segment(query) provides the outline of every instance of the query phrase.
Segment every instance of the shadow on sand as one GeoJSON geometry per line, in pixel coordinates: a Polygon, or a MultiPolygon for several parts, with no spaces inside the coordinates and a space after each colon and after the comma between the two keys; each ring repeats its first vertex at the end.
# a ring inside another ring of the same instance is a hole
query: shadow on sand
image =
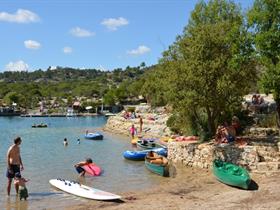
{"type": "Polygon", "coordinates": [[[101,202],[112,203],[119,203],[117,204],[125,203],[125,201],[121,199],[115,199],[113,200],[104,200],[101,202]]]}
{"type": "Polygon", "coordinates": [[[253,180],[251,180],[251,182],[249,186],[249,190],[248,188],[249,191],[254,191],[258,190],[259,187],[257,183],[253,180]]]}
{"type": "Polygon", "coordinates": [[[63,192],[40,192],[36,193],[29,193],[29,196],[36,197],[45,197],[55,195],[63,194],[63,192]]]}

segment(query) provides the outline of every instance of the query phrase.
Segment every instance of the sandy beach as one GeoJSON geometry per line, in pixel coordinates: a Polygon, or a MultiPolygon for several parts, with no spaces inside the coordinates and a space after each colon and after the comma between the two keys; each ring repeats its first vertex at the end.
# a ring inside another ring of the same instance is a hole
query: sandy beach
{"type": "Polygon", "coordinates": [[[195,209],[255,209],[280,209],[280,202],[279,198],[280,188],[280,181],[279,183],[280,174],[272,174],[268,175],[264,174],[251,174],[253,181],[252,189],[248,190],[244,190],[228,186],[218,182],[212,174],[210,170],[180,167],[177,169],[174,177],[166,178],[166,183],[152,189],[148,189],[137,192],[128,192],[121,194],[122,198],[120,201],[105,202],[99,201],[89,201],[88,204],[70,207],[66,209],[73,210],[102,209],[110,210],[133,209],[139,210],[142,209],[148,210],[161,209],[172,210],[195,209]]]}

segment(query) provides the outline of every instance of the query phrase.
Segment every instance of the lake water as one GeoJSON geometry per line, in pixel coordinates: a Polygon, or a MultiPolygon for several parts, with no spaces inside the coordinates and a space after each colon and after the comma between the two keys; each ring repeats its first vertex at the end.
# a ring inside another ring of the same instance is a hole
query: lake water
{"type": "Polygon", "coordinates": [[[50,186],[49,180],[55,178],[62,178],[72,180],[78,180],[78,175],[73,166],[77,162],[81,161],[90,156],[95,163],[102,167],[103,171],[102,175],[98,177],[87,177],[83,180],[86,185],[103,190],[118,194],[127,191],[135,191],[154,186],[159,184],[165,179],[149,172],[145,168],[143,161],[133,161],[125,160],[122,155],[124,151],[133,149],[128,138],[126,137],[103,132],[104,136],[104,140],[85,140],[83,136],[86,130],[92,131],[97,130],[101,130],[105,124],[107,119],[104,117],[79,117],[69,118],[59,117],[55,118],[51,117],[42,118],[6,117],[0,117],[0,209],[63,209],[74,204],[89,202],[89,200],[80,198],[64,193],[50,186]],[[19,201],[15,194],[14,185],[11,189],[11,197],[6,197],[6,188],[7,178],[5,177],[6,169],[6,152],[16,136],[22,137],[21,151],[21,155],[25,169],[22,173],[23,177],[31,179],[27,184],[30,196],[27,201],[19,201]],[[44,123],[48,124],[48,128],[34,128],[30,127],[34,124],[44,123]],[[68,138],[69,145],[66,147],[63,146],[63,138],[68,138]],[[76,143],[78,138],[81,138],[81,144],[76,143]]]}

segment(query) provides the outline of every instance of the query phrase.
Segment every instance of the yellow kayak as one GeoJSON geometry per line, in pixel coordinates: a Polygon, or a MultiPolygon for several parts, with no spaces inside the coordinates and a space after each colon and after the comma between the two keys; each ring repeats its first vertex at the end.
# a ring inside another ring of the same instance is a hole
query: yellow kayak
{"type": "Polygon", "coordinates": [[[138,137],[134,137],[131,141],[131,144],[136,145],[139,139],[138,137]]]}
{"type": "Polygon", "coordinates": [[[161,137],[160,140],[162,142],[166,142],[164,143],[171,142],[175,141],[175,139],[171,139],[173,138],[166,136],[168,137],[161,137]]]}
{"type": "Polygon", "coordinates": [[[170,137],[162,137],[161,136],[160,141],[167,142],[168,142],[168,141],[170,137]]]}

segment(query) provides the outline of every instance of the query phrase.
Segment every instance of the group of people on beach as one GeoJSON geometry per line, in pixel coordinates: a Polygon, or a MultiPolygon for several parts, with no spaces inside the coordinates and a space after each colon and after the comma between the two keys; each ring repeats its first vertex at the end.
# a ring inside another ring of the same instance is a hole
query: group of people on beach
{"type": "Polygon", "coordinates": [[[228,123],[224,123],[224,125],[219,125],[216,132],[215,139],[215,140],[217,144],[222,143],[230,143],[234,141],[235,141],[237,135],[240,134],[241,130],[240,122],[238,118],[239,117],[234,116],[230,125],[228,123]]]}
{"type": "Polygon", "coordinates": [[[125,110],[123,114],[123,117],[126,119],[136,119],[137,117],[136,113],[134,112],[129,112],[125,110]]]}
{"type": "MultiPolygon", "coordinates": [[[[129,131],[132,139],[136,136],[134,135],[137,135],[137,130],[134,124],[132,124],[129,131]]],[[[139,134],[141,134],[143,130],[143,119],[139,114],[138,118],[139,116],[139,134]]]]}
{"type": "MultiPolygon", "coordinates": [[[[28,197],[28,191],[26,186],[26,182],[30,181],[22,176],[22,172],[24,169],[23,162],[21,157],[20,148],[22,141],[21,137],[15,137],[14,142],[9,148],[7,152],[7,166],[6,177],[8,178],[7,187],[7,195],[10,196],[11,186],[14,178],[14,183],[16,194],[19,195],[20,200],[25,199],[25,201],[28,197]]],[[[75,164],[74,166],[76,170],[79,174],[80,176],[84,176],[85,174],[85,170],[81,167],[90,164],[94,164],[91,158],[87,158],[86,160],[75,164]]],[[[64,142],[66,141],[67,143],[67,139],[65,137],[64,142]]],[[[79,139],[76,141],[80,141],[79,139]]]]}
{"type": "Polygon", "coordinates": [[[20,153],[20,145],[22,141],[20,137],[16,137],[14,140],[14,144],[13,145],[9,147],[7,154],[7,170],[6,175],[8,179],[7,188],[7,194],[9,197],[13,178],[16,192],[19,195],[20,199],[26,199],[28,196],[28,191],[25,183],[29,181],[29,179],[26,179],[22,177],[21,173],[24,169],[23,164],[20,153]]]}
{"type": "Polygon", "coordinates": [[[252,97],[251,101],[253,105],[260,105],[264,103],[264,99],[261,95],[260,97],[260,94],[253,94],[252,97]]]}
{"type": "Polygon", "coordinates": [[[263,113],[267,107],[267,103],[266,105],[264,98],[259,94],[253,94],[251,100],[251,105],[249,106],[250,110],[254,113],[263,113]]]}

